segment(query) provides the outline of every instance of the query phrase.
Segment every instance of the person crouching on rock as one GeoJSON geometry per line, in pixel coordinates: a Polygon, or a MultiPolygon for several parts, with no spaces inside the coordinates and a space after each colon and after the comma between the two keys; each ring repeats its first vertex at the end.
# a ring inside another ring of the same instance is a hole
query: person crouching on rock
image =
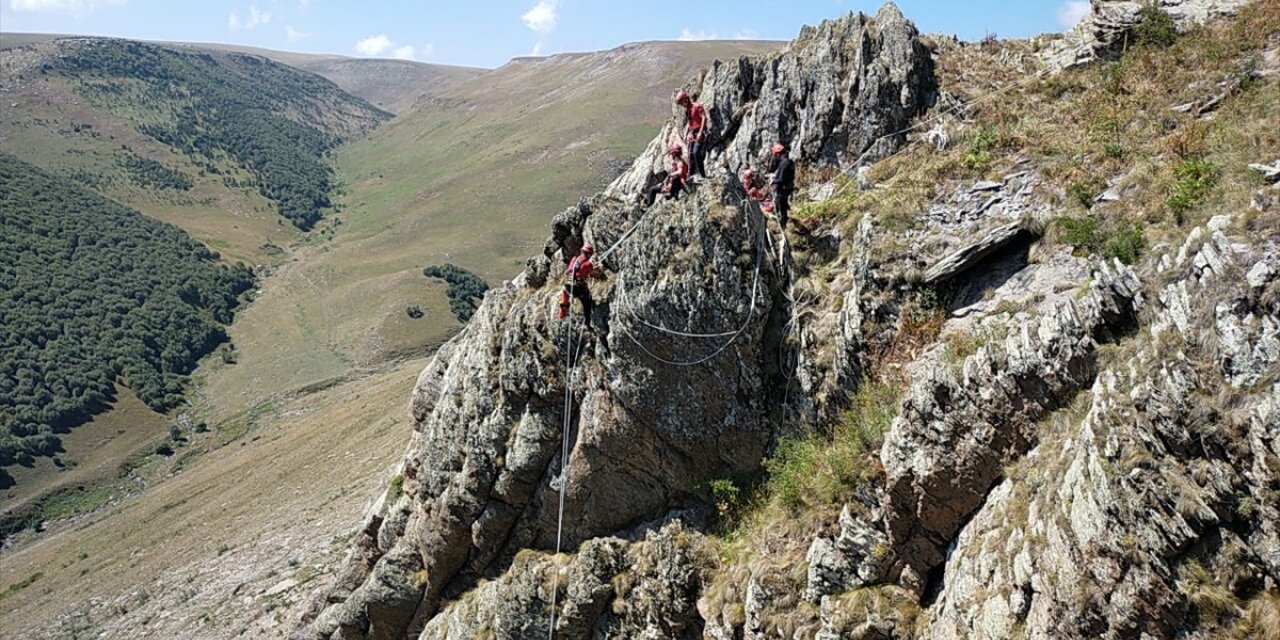
{"type": "Polygon", "coordinates": [[[571,304],[571,296],[578,299],[582,304],[584,317],[589,325],[591,320],[594,303],[586,280],[591,277],[594,267],[591,260],[594,253],[594,247],[592,243],[586,243],[582,248],[580,254],[572,259],[566,271],[566,281],[560,296],[559,319],[565,319],[568,315],[571,304]]]}
{"type": "Polygon", "coordinates": [[[794,190],[795,180],[795,166],[788,154],[786,144],[777,141],[772,147],[771,152],[776,161],[774,172],[770,174],[773,190],[774,210],[781,227],[785,229],[790,206],[790,198],[794,190]]]}
{"type": "Polygon", "coordinates": [[[748,168],[743,171],[741,175],[741,182],[748,197],[757,202],[765,213],[773,213],[774,206],[761,178],[752,169],[748,168]]]}
{"type": "Polygon", "coordinates": [[[678,144],[674,144],[669,149],[669,154],[672,159],[672,168],[666,179],[662,182],[649,188],[645,202],[647,206],[653,204],[658,193],[664,194],[667,199],[676,199],[685,188],[689,175],[689,166],[683,159],[683,148],[678,144]]]}

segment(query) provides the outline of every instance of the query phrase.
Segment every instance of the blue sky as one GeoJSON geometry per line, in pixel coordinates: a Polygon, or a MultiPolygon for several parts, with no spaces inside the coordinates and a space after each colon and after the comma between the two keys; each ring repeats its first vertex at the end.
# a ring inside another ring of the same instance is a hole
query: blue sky
{"type": "MultiPolygon", "coordinates": [[[[620,2],[616,0],[379,0],[0,0],[0,30],[100,35],[155,40],[234,43],[283,50],[358,56],[410,58],[435,63],[495,67],[516,56],[606,49],[633,41],[739,37],[790,40],[802,26],[851,11],[875,12],[881,2],[857,0],[713,0],[620,2]]],[[[1007,38],[1064,30],[1088,9],[1088,0],[899,0],[898,5],[924,32],[952,34],[973,41],[991,32],[1007,38]]]]}

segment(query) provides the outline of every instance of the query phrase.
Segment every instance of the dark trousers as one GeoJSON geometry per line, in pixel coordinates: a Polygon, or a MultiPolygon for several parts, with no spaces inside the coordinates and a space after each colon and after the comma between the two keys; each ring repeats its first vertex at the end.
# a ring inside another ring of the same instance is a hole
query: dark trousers
{"type": "Polygon", "coordinates": [[[696,174],[704,178],[707,178],[705,167],[705,162],[706,150],[707,145],[705,141],[695,138],[690,147],[690,167],[691,173],[696,174]]]}
{"type": "Polygon", "coordinates": [[[584,316],[588,324],[591,320],[594,303],[589,288],[585,282],[574,282],[564,284],[564,291],[574,298],[576,298],[582,303],[584,316]]]}
{"type": "Polygon", "coordinates": [[[778,220],[781,227],[785,228],[787,222],[789,210],[789,202],[791,195],[789,191],[778,188],[775,188],[773,199],[774,205],[774,213],[778,220]]]}
{"type": "MultiPolygon", "coordinates": [[[[671,182],[671,187],[669,191],[666,195],[667,200],[677,198],[684,189],[684,184],[682,180],[674,176],[669,178],[671,182]]],[[[646,205],[652,205],[656,199],[657,195],[662,192],[666,185],[666,181],[657,184],[649,188],[646,197],[646,205]]]]}

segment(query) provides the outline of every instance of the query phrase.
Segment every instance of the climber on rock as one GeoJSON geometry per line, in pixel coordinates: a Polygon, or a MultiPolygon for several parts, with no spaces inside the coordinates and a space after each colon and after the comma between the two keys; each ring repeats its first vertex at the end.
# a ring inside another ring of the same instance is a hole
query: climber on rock
{"type": "Polygon", "coordinates": [[[757,202],[765,213],[771,213],[774,209],[773,204],[766,188],[761,178],[752,169],[748,168],[741,173],[741,182],[748,197],[757,202]]]}
{"type": "Polygon", "coordinates": [[[565,319],[568,315],[571,303],[571,296],[578,299],[582,304],[584,317],[589,326],[591,320],[594,303],[586,280],[592,276],[594,266],[591,260],[594,253],[594,244],[587,242],[582,248],[580,254],[571,260],[565,274],[566,280],[560,297],[559,314],[559,319],[565,319]]]}
{"type": "Polygon", "coordinates": [[[646,206],[652,205],[660,192],[668,199],[676,198],[685,190],[690,171],[689,166],[683,159],[683,148],[678,144],[674,144],[667,150],[672,160],[672,168],[665,180],[649,188],[645,200],[646,206]]]}
{"type": "Polygon", "coordinates": [[[782,142],[776,142],[771,149],[772,154],[776,161],[774,170],[770,175],[773,194],[774,210],[781,227],[785,230],[790,206],[790,198],[795,188],[795,166],[788,154],[787,146],[782,142]]]}
{"type": "Polygon", "coordinates": [[[684,133],[684,139],[690,150],[690,160],[691,170],[702,178],[707,177],[704,165],[708,135],[708,125],[706,112],[704,106],[699,102],[694,101],[685,91],[681,90],[676,94],[675,102],[684,109],[686,123],[684,133]]]}

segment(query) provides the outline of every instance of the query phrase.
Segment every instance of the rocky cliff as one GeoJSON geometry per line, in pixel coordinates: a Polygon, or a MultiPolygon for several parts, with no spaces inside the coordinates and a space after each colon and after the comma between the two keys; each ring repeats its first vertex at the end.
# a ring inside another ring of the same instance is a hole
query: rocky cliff
{"type": "MultiPolygon", "coordinates": [[[[972,119],[1009,123],[1006,112],[958,108],[957,60],[996,65],[996,74],[1026,72],[1007,50],[930,47],[892,4],[873,17],[852,15],[807,29],[780,54],[717,63],[688,86],[708,107],[713,133],[712,175],[682,199],[643,207],[637,195],[664,175],[663,155],[682,125],[675,117],[613,185],[555,217],[546,247],[514,281],[490,293],[468,327],[440,350],[413,390],[413,441],[384,494],[372,505],[336,585],[297,634],[301,638],[910,638],[1213,637],[1217,633],[1279,633],[1280,521],[1275,499],[1280,480],[1280,242],[1267,186],[1259,185],[1252,214],[1224,194],[1222,215],[1149,221],[1161,234],[1153,247],[1125,216],[1150,186],[1133,165],[1115,165],[1103,191],[1079,198],[1061,184],[1064,169],[1022,137],[972,130],[972,119]],[[767,146],[789,140],[811,190],[796,230],[785,234],[744,197],[737,171],[767,166],[767,146]],[[558,273],[586,240],[599,247],[604,276],[591,285],[600,308],[590,323],[555,320],[558,273]],[[926,178],[923,197],[902,196],[926,178]]],[[[1276,76],[1256,66],[1258,85],[1237,97],[1251,132],[1267,119],[1246,100],[1270,104],[1276,76]]],[[[1243,53],[1271,55],[1279,29],[1269,2],[1251,19],[1266,29],[1243,53]]],[[[1254,145],[1271,150],[1275,139],[1256,132],[1254,145]]]]}

